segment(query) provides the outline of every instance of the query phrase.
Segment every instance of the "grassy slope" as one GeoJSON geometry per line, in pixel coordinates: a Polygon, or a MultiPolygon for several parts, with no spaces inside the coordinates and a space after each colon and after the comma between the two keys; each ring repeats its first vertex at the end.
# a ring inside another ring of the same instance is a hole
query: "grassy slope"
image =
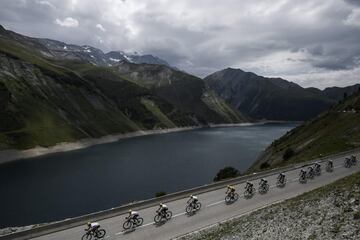
{"type": "Polygon", "coordinates": [[[186,73],[163,66],[146,64],[142,65],[138,65],[124,62],[113,68],[121,75],[140,85],[152,90],[157,95],[165,99],[182,111],[192,114],[196,117],[198,121],[205,124],[210,123],[233,123],[242,122],[246,120],[238,111],[230,107],[215,94],[207,94],[207,88],[205,82],[201,79],[186,73]]]}
{"type": "Polygon", "coordinates": [[[50,146],[62,141],[73,141],[86,137],[97,137],[113,133],[127,132],[142,129],[151,129],[161,127],[175,126],[174,122],[180,126],[194,125],[193,121],[187,116],[177,110],[171,105],[155,96],[147,90],[121,78],[110,71],[87,64],[76,64],[72,62],[57,62],[43,58],[36,50],[30,49],[20,43],[1,37],[0,38],[0,96],[2,102],[0,112],[0,149],[15,148],[24,149],[33,147],[37,145],[44,146],[50,146]],[[156,109],[149,110],[142,102],[143,96],[157,104],[156,109]],[[163,116],[167,115],[172,119],[167,121],[163,116]],[[76,67],[68,68],[73,65],[76,67]]]}
{"type": "Polygon", "coordinates": [[[344,239],[357,239],[360,233],[358,227],[360,215],[359,205],[360,189],[360,173],[356,173],[333,183],[306,193],[299,196],[254,212],[242,217],[232,220],[213,228],[181,238],[183,240],[248,239],[344,239]]]}
{"type": "Polygon", "coordinates": [[[332,108],[328,111],[323,113],[314,119],[305,123],[289,132],[279,139],[274,141],[265,151],[264,153],[250,170],[251,171],[263,168],[267,165],[269,168],[303,161],[355,148],[360,147],[360,91],[332,108]],[[291,149],[296,153],[287,160],[282,159],[286,150],[291,149]],[[352,109],[357,111],[349,111],[352,109]]]}
{"type": "Polygon", "coordinates": [[[115,109],[97,109],[88,97],[98,97],[102,105],[107,102],[92,91],[92,87],[74,73],[60,66],[55,65],[40,57],[35,53],[18,44],[1,39],[0,41],[1,65],[3,69],[0,80],[2,84],[4,94],[11,96],[0,112],[1,130],[0,137],[1,141],[0,148],[30,148],[37,145],[50,146],[62,141],[73,141],[80,138],[101,136],[113,132],[124,132],[139,129],[136,125],[124,115],[115,109]],[[64,111],[65,117],[60,113],[64,111]]]}
{"type": "Polygon", "coordinates": [[[245,120],[246,118],[240,114],[237,110],[234,109],[221,98],[213,91],[212,90],[208,90],[203,93],[202,100],[210,109],[212,109],[220,115],[229,123],[237,122],[241,122],[245,120]]]}

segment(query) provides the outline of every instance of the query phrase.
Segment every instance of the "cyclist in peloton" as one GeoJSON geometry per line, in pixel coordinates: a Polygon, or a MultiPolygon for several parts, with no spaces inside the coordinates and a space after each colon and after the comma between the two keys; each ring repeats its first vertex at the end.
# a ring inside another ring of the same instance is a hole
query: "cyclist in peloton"
{"type": "Polygon", "coordinates": [[[198,201],[198,198],[196,196],[192,195],[190,195],[190,197],[187,202],[187,203],[192,205],[195,206],[195,205],[198,201]]]}
{"type": "Polygon", "coordinates": [[[267,180],[264,178],[262,178],[259,183],[260,186],[263,186],[267,184],[267,180]]]}
{"type": "Polygon", "coordinates": [[[136,211],[132,211],[131,208],[128,212],[129,215],[125,218],[128,219],[137,219],[139,217],[139,213],[136,211]]]}
{"type": "Polygon", "coordinates": [[[333,161],[331,160],[328,161],[328,166],[332,168],[333,166],[333,161]]]}
{"type": "Polygon", "coordinates": [[[315,165],[315,170],[319,170],[321,167],[321,165],[317,162],[315,162],[314,167],[315,165]]]}
{"type": "Polygon", "coordinates": [[[245,189],[249,191],[252,191],[253,185],[254,184],[248,181],[246,183],[245,189]]]}
{"type": "Polygon", "coordinates": [[[100,224],[96,222],[89,222],[88,221],[87,226],[89,228],[85,229],[87,232],[94,232],[98,229],[100,228],[100,224]]]}
{"type": "Polygon", "coordinates": [[[235,187],[230,185],[228,185],[227,188],[226,194],[229,194],[229,196],[233,197],[235,192],[235,187]]]}
{"type": "Polygon", "coordinates": [[[308,168],[309,172],[309,176],[313,176],[314,174],[314,170],[312,166],[309,166],[308,168]]]}
{"type": "Polygon", "coordinates": [[[353,155],[352,154],[351,159],[355,164],[356,160],[356,157],[357,156],[353,155]]]}
{"type": "Polygon", "coordinates": [[[167,205],[166,205],[162,203],[159,204],[159,209],[156,211],[158,212],[165,216],[168,209],[167,205]]]}
{"type": "Polygon", "coordinates": [[[280,183],[283,183],[285,179],[285,174],[284,173],[280,173],[278,177],[280,183]]]}
{"type": "Polygon", "coordinates": [[[306,177],[306,171],[303,169],[301,169],[300,174],[301,178],[305,179],[306,177]]]}

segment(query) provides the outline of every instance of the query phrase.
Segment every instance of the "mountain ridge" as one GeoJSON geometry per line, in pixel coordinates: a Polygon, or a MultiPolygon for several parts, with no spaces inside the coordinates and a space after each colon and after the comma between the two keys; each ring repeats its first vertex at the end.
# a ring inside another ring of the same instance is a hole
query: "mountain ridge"
{"type": "Polygon", "coordinates": [[[330,107],[338,101],[342,99],[344,93],[351,94],[359,88],[360,84],[358,84],[344,88],[340,88],[336,87],[324,89],[323,91],[315,88],[304,88],[297,84],[280,78],[270,78],[259,76],[251,72],[246,72],[240,69],[227,68],[209,75],[204,78],[208,85],[232,106],[253,119],[280,120],[302,121],[310,119],[330,107]]]}
{"type": "Polygon", "coordinates": [[[87,45],[82,45],[70,44],[57,40],[47,38],[43,38],[29,37],[6,29],[0,24],[0,34],[6,35],[17,40],[17,41],[25,43],[25,42],[30,43],[29,47],[30,46],[40,49],[42,54],[46,57],[54,58],[58,60],[76,60],[85,61],[101,66],[111,66],[116,62],[124,60],[137,64],[147,63],[148,64],[156,64],[165,65],[176,69],[164,60],[150,54],[141,55],[136,52],[134,53],[126,53],[120,50],[114,51],[110,51],[106,53],[100,49],[87,45]],[[117,56],[114,58],[115,54],[117,56]]]}

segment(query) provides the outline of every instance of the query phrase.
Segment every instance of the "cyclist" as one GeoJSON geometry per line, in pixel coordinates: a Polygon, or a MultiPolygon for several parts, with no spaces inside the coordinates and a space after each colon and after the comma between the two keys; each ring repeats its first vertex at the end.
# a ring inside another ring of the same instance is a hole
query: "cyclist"
{"type": "Polygon", "coordinates": [[[88,232],[94,232],[100,228],[100,224],[96,222],[88,222],[87,225],[88,228],[84,230],[86,230],[88,232]]]}
{"type": "Polygon", "coordinates": [[[128,212],[129,215],[125,218],[128,219],[135,219],[139,217],[139,213],[136,211],[132,211],[131,208],[128,212]]]}
{"type": "Polygon", "coordinates": [[[228,195],[233,196],[235,192],[235,187],[230,185],[228,185],[227,188],[226,194],[230,194],[228,195]]]}
{"type": "Polygon", "coordinates": [[[317,174],[320,174],[321,170],[321,166],[317,161],[314,165],[314,169],[317,174]]]}
{"type": "Polygon", "coordinates": [[[331,160],[329,160],[328,163],[327,163],[330,168],[333,168],[333,161],[331,160]]]}
{"type": "Polygon", "coordinates": [[[300,173],[300,177],[303,179],[307,178],[306,177],[306,171],[303,169],[301,169],[300,173]]]}
{"type": "Polygon", "coordinates": [[[264,178],[262,178],[259,183],[260,186],[263,186],[267,184],[267,180],[264,178]]]}
{"type": "Polygon", "coordinates": [[[156,211],[165,216],[168,209],[167,205],[166,205],[162,203],[159,204],[159,209],[156,211]]]}
{"type": "Polygon", "coordinates": [[[190,197],[187,202],[187,203],[191,205],[195,205],[197,203],[198,199],[196,196],[192,195],[190,195],[190,197]]]}
{"type": "Polygon", "coordinates": [[[278,177],[280,183],[284,183],[285,178],[285,174],[284,173],[280,173],[278,177]]]}
{"type": "Polygon", "coordinates": [[[252,183],[248,181],[246,183],[245,189],[250,192],[254,191],[253,190],[253,183],[252,183]]]}
{"type": "Polygon", "coordinates": [[[312,166],[309,166],[308,169],[309,170],[308,173],[311,178],[314,174],[314,170],[312,166]]]}

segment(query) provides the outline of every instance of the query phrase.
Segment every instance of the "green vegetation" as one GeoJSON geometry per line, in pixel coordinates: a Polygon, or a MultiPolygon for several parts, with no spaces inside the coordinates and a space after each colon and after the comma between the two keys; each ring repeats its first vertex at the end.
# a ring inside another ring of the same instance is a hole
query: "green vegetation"
{"type": "Polygon", "coordinates": [[[155,192],[155,197],[159,197],[164,196],[167,194],[165,191],[160,191],[156,193],[155,192]]]}
{"type": "Polygon", "coordinates": [[[176,126],[159,108],[154,102],[148,99],[142,97],[141,102],[146,108],[148,110],[155,116],[156,116],[160,123],[154,126],[154,128],[175,128],[176,126]]]}
{"type": "Polygon", "coordinates": [[[225,180],[224,179],[234,178],[240,176],[241,174],[238,170],[233,167],[229,166],[220,170],[216,175],[214,179],[215,183],[217,181],[225,180]]]}
{"type": "Polygon", "coordinates": [[[329,110],[321,114],[313,120],[307,122],[292,130],[279,139],[274,141],[265,151],[255,164],[249,171],[260,170],[262,164],[267,163],[271,168],[304,161],[360,147],[360,92],[357,92],[334,106],[329,110]]]}
{"type": "Polygon", "coordinates": [[[243,121],[245,118],[238,111],[234,109],[229,105],[214,92],[215,91],[208,90],[203,93],[202,100],[210,109],[212,109],[224,118],[229,123],[235,123],[243,121]]]}
{"type": "Polygon", "coordinates": [[[287,161],[288,160],[295,155],[295,153],[293,149],[292,148],[288,148],[284,153],[283,158],[284,161],[287,161]]]}

